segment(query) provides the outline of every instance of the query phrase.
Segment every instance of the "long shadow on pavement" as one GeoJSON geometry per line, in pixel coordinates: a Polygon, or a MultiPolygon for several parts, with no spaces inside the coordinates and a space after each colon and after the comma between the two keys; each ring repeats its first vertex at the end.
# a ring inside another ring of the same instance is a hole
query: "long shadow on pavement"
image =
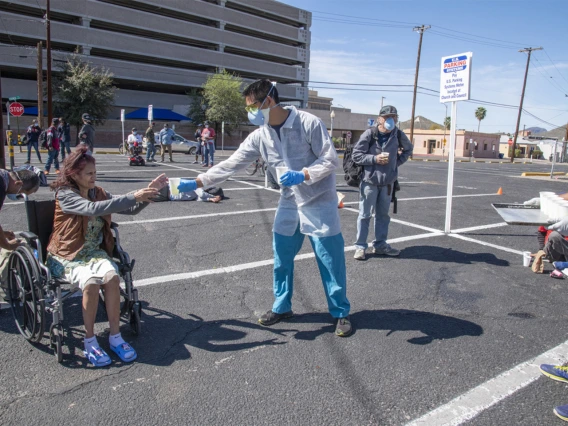
{"type": "Polygon", "coordinates": [[[458,250],[436,246],[419,245],[405,248],[401,251],[400,257],[406,259],[417,259],[428,260],[437,262],[465,264],[486,263],[491,265],[502,266],[510,266],[509,262],[505,260],[497,258],[493,253],[472,253],[462,252],[458,250]]]}
{"type": "MultiPolygon", "coordinates": [[[[353,313],[350,318],[355,331],[364,329],[388,331],[387,336],[399,331],[416,331],[425,335],[413,337],[407,340],[411,344],[425,345],[437,340],[442,340],[466,336],[479,336],[483,334],[483,328],[477,324],[469,321],[443,315],[421,311],[399,309],[397,310],[366,310],[353,313]]],[[[300,340],[313,340],[323,334],[333,332],[336,325],[330,323],[330,314],[316,313],[310,314],[297,315],[290,320],[290,326],[294,323],[325,323],[330,324],[316,330],[306,331],[299,331],[293,336],[300,340]]]]}

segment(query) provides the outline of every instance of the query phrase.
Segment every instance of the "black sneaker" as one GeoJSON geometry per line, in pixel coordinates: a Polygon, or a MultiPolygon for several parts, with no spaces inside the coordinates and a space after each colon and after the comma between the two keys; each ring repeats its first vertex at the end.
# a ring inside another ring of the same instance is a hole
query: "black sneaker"
{"type": "Polygon", "coordinates": [[[349,336],[352,332],[352,327],[348,317],[344,317],[346,318],[339,318],[337,322],[335,333],[336,335],[341,337],[345,337],[349,336]]]}
{"type": "Polygon", "coordinates": [[[293,312],[291,311],[281,314],[276,313],[271,310],[264,313],[266,314],[261,315],[258,321],[261,325],[265,326],[269,326],[274,324],[284,319],[285,319],[289,318],[293,316],[293,312]]]}

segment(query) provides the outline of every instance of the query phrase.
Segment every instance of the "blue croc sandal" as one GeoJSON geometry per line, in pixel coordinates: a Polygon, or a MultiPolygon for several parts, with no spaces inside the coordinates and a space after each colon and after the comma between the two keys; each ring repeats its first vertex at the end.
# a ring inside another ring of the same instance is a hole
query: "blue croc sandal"
{"type": "Polygon", "coordinates": [[[110,347],[111,350],[116,353],[123,362],[129,362],[133,361],[137,358],[137,354],[135,350],[127,343],[126,342],[124,343],[119,345],[115,347],[111,346],[110,347]]]}
{"type": "Polygon", "coordinates": [[[107,355],[105,351],[100,348],[93,348],[88,354],[86,350],[83,352],[86,358],[96,367],[103,367],[111,364],[111,358],[107,355]]]}

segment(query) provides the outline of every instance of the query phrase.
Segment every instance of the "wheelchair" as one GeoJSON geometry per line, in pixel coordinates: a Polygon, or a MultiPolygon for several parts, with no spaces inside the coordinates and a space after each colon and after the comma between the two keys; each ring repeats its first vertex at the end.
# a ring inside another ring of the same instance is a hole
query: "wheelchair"
{"type": "MultiPolygon", "coordinates": [[[[33,343],[38,343],[44,338],[47,314],[51,314],[52,319],[49,329],[49,341],[58,362],[62,362],[63,332],[63,323],[64,317],[63,302],[80,290],[64,279],[53,277],[44,263],[47,253],[47,246],[52,232],[55,209],[55,200],[41,201],[33,201],[25,197],[25,205],[29,231],[16,234],[26,242],[12,252],[8,260],[7,296],[17,328],[24,338],[33,343]]],[[[115,241],[115,245],[112,258],[118,266],[120,276],[124,282],[124,289],[121,285],[121,299],[120,312],[121,320],[128,322],[136,335],[141,334],[141,303],[138,298],[138,291],[133,287],[132,274],[135,262],[121,247],[117,224],[112,223],[111,227],[115,241]]],[[[101,286],[99,300],[105,310],[103,285],[101,286]]]]}

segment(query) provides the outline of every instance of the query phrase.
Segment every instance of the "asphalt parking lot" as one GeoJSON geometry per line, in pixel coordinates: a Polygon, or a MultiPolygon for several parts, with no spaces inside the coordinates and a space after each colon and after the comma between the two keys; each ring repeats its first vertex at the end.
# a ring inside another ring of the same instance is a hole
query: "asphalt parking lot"
{"type": "MultiPolygon", "coordinates": [[[[345,193],[345,208],[340,209],[347,261],[348,289],[355,332],[350,338],[335,337],[317,268],[307,239],[296,261],[294,305],[295,318],[265,329],[255,319],[272,306],[272,222],[280,193],[265,189],[263,178],[239,174],[221,186],[228,198],[219,204],[197,202],[155,203],[136,216],[112,216],[119,226],[122,245],[136,261],[134,278],[144,304],[142,335],[135,337],[124,323],[123,336],[138,350],[138,360],[130,365],[115,361],[107,368],[93,369],[82,356],[82,322],[79,297],[72,299],[65,305],[67,332],[63,364],[58,364],[45,339],[41,345],[30,345],[18,334],[9,309],[0,310],[0,352],[2,385],[0,389],[0,424],[66,424],[323,425],[430,425],[453,424],[488,425],[562,425],[551,409],[568,402],[568,386],[540,375],[537,364],[568,362],[566,280],[554,280],[522,266],[521,251],[537,249],[534,227],[506,226],[490,204],[496,202],[520,202],[538,196],[539,191],[566,192],[566,181],[520,178],[521,171],[550,171],[550,164],[501,164],[455,163],[452,234],[444,235],[447,163],[408,162],[401,169],[398,214],[392,216],[389,243],[403,251],[398,259],[370,255],[365,262],[353,260],[357,213],[358,190],[346,186],[338,169],[338,191],[345,193]]],[[[145,167],[128,167],[126,156],[97,155],[98,184],[116,195],[143,187],[161,172],[171,177],[195,177],[202,169],[190,163],[194,157],[176,153],[174,163],[158,163],[145,167]]],[[[23,203],[6,202],[0,214],[2,228],[24,231],[26,222],[23,203]]],[[[99,312],[97,327],[100,342],[107,348],[106,318],[99,312]]],[[[36,200],[52,196],[47,188],[40,188],[36,200]]]]}

